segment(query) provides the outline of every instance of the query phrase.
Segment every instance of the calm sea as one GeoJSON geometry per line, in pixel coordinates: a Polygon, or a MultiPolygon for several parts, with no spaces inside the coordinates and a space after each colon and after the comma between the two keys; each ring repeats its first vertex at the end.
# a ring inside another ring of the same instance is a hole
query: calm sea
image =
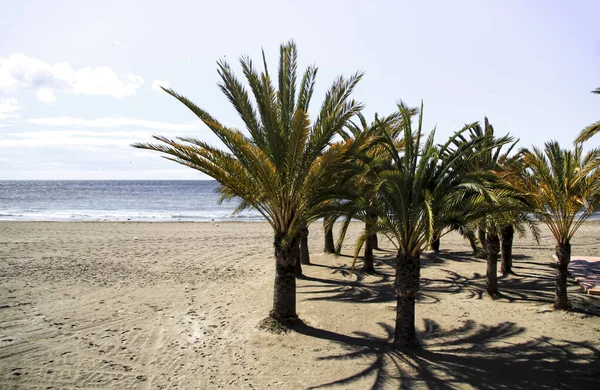
{"type": "Polygon", "coordinates": [[[0,220],[23,221],[65,221],[72,220],[95,221],[212,221],[262,221],[262,216],[254,210],[249,210],[237,215],[231,215],[238,203],[229,201],[219,205],[216,190],[218,186],[217,181],[0,181],[0,220]]]}

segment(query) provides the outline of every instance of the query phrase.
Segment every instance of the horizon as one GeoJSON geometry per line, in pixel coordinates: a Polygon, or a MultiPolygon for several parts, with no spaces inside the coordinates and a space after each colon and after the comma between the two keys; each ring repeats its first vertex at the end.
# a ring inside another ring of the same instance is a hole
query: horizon
{"type": "MultiPolygon", "coordinates": [[[[365,104],[365,118],[391,113],[400,99],[414,107],[424,100],[424,127],[428,132],[436,126],[436,143],[441,143],[464,125],[488,117],[498,135],[509,133],[520,140],[518,147],[540,146],[553,138],[566,148],[583,128],[600,119],[600,96],[589,93],[600,86],[600,28],[594,17],[600,13],[600,3],[589,0],[559,3],[507,1],[503,3],[471,1],[422,3],[385,1],[371,4],[355,1],[284,3],[264,1],[205,5],[187,1],[173,6],[160,1],[147,1],[141,11],[135,2],[123,3],[114,0],[84,2],[35,0],[30,2],[5,2],[2,18],[12,22],[1,24],[0,61],[0,180],[212,180],[202,173],[160,158],[159,153],[132,148],[130,143],[151,141],[150,135],[193,136],[214,145],[223,145],[192,113],[157,87],[169,86],[189,98],[227,125],[244,130],[238,115],[217,86],[217,60],[226,59],[241,78],[238,57],[248,54],[258,64],[262,47],[271,71],[276,70],[279,45],[293,38],[298,46],[300,72],[310,63],[320,67],[310,112],[313,120],[327,88],[336,76],[366,71],[353,96],[365,104]],[[236,29],[224,29],[222,14],[228,16],[227,22],[236,29]],[[255,23],[263,18],[270,23],[255,23]],[[199,24],[196,15],[204,15],[199,24]]],[[[586,148],[599,145],[595,137],[586,143],[586,148]]]]}

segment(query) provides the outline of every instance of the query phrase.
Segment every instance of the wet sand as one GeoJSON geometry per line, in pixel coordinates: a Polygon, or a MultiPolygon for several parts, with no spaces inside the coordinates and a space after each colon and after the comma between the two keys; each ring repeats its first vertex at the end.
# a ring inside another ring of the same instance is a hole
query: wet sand
{"type": "MultiPolygon", "coordinates": [[[[256,329],[271,307],[274,269],[271,228],[264,223],[0,222],[0,389],[81,388],[188,389],[237,388],[257,389],[342,388],[497,388],[516,389],[547,388],[600,388],[600,298],[583,294],[574,280],[569,281],[569,295],[576,310],[568,313],[551,311],[554,289],[553,240],[545,228],[540,245],[527,238],[515,242],[514,275],[499,278],[502,299],[492,300],[484,294],[485,261],[471,258],[468,243],[455,233],[443,238],[439,257],[427,252],[423,257],[422,286],[417,308],[417,326],[424,348],[416,353],[398,354],[387,347],[394,327],[393,248],[382,241],[383,251],[376,251],[378,275],[348,274],[353,241],[361,225],[354,225],[342,257],[322,254],[322,228],[315,225],[309,235],[312,265],[304,267],[305,278],[298,281],[298,312],[306,324],[288,335],[273,335],[256,329]]],[[[585,223],[573,241],[573,255],[596,256],[600,250],[600,222],[585,223]]]]}

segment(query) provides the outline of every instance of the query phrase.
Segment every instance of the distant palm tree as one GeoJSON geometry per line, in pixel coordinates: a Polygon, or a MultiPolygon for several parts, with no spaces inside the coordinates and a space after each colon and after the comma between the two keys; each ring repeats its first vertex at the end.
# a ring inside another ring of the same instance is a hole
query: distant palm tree
{"type": "MultiPolygon", "coordinates": [[[[490,190],[493,194],[494,202],[492,203],[485,201],[477,206],[486,211],[484,216],[477,223],[483,228],[486,233],[486,285],[489,296],[496,297],[499,293],[497,273],[498,271],[498,255],[501,249],[503,257],[508,255],[507,250],[512,250],[511,246],[502,248],[501,243],[501,239],[505,239],[504,235],[508,226],[513,229],[513,234],[516,227],[519,234],[524,235],[527,229],[531,232],[536,241],[539,241],[539,229],[530,215],[530,206],[521,194],[503,183],[492,183],[490,190]]],[[[509,273],[511,264],[507,261],[509,260],[502,258],[502,273],[509,273]]]]}
{"type": "MultiPolygon", "coordinates": [[[[596,134],[600,132],[600,121],[599,121],[590,125],[581,131],[581,132],[575,141],[575,143],[580,143],[584,142],[589,139],[596,134]]],[[[600,88],[598,88],[591,92],[593,93],[598,94],[600,94],[600,88]]]]}
{"type": "Polygon", "coordinates": [[[263,52],[264,72],[258,73],[249,57],[243,57],[240,61],[243,72],[254,98],[253,102],[242,83],[236,78],[229,65],[223,61],[218,61],[218,72],[221,78],[220,88],[236,110],[244,123],[248,134],[220,123],[207,112],[171,89],[164,90],[185,105],[224,143],[228,150],[218,149],[198,139],[190,138],[169,139],[161,136],[153,137],[160,143],[135,143],[134,147],[158,151],[166,154],[165,158],[198,170],[220,182],[220,192],[223,199],[240,199],[237,212],[249,207],[258,210],[271,226],[274,234],[274,254],[276,266],[273,309],[269,317],[285,325],[297,320],[295,268],[299,263],[299,243],[301,230],[308,226],[314,216],[314,212],[333,190],[331,175],[339,170],[351,145],[346,143],[329,148],[333,138],[362,107],[349,97],[363,74],[357,73],[347,79],[338,77],[326,94],[317,118],[312,123],[307,113],[313,92],[317,68],[313,66],[307,68],[297,88],[297,49],[293,42],[281,45],[277,88],[273,85],[263,52]]]}
{"type": "MultiPolygon", "coordinates": [[[[377,174],[388,167],[392,162],[382,143],[378,142],[385,134],[393,139],[397,138],[401,117],[398,112],[380,119],[375,114],[375,120],[369,124],[362,114],[357,114],[358,124],[351,120],[348,125],[340,134],[345,142],[353,141],[360,144],[362,148],[355,148],[357,152],[353,159],[355,169],[348,172],[351,177],[345,181],[345,185],[355,206],[361,205],[365,214],[365,231],[372,231],[371,225],[376,224],[378,218],[373,209],[378,199],[378,192],[376,184],[377,174]]],[[[374,250],[378,248],[378,239],[376,233],[372,233],[367,236],[364,247],[363,266],[362,271],[366,273],[374,273],[374,250]]],[[[340,238],[337,252],[339,252],[351,218],[347,218],[340,231],[340,238]]]]}
{"type": "Polygon", "coordinates": [[[501,228],[500,236],[501,242],[501,273],[504,275],[513,274],[512,268],[513,262],[512,250],[515,232],[521,237],[525,237],[527,231],[531,232],[535,241],[539,243],[540,233],[537,224],[537,219],[532,213],[532,209],[533,205],[529,204],[526,197],[521,194],[519,189],[514,187],[510,181],[510,177],[521,172],[526,169],[523,163],[521,153],[517,153],[512,156],[504,155],[499,161],[499,168],[496,172],[502,182],[510,188],[520,193],[514,194],[517,198],[515,206],[509,213],[503,213],[501,216],[505,224],[501,228]]]}
{"type": "MultiPolygon", "coordinates": [[[[479,139],[483,137],[487,139],[488,146],[484,152],[479,152],[478,156],[471,160],[470,168],[475,172],[494,174],[486,175],[489,198],[483,198],[470,206],[478,210],[481,216],[476,219],[482,249],[480,254],[484,254],[487,261],[486,277],[487,291],[490,296],[495,297],[499,292],[498,288],[497,273],[498,253],[503,249],[502,269],[507,274],[510,270],[512,246],[507,244],[512,242],[512,237],[507,237],[512,230],[514,234],[515,225],[520,233],[524,233],[526,227],[530,229],[536,239],[539,235],[538,230],[529,214],[529,206],[523,196],[505,180],[501,180],[503,170],[508,166],[515,166],[517,157],[509,155],[519,141],[508,135],[497,137],[493,127],[486,116],[483,127],[478,124],[469,128],[469,135],[471,139],[479,139]],[[504,245],[501,246],[500,239],[502,235],[504,245]]],[[[467,142],[462,136],[459,142],[467,142]]]]}
{"type": "MultiPolygon", "coordinates": [[[[446,198],[460,199],[463,193],[480,190],[478,182],[458,179],[463,176],[463,168],[469,161],[463,157],[467,150],[476,150],[485,145],[479,142],[470,142],[462,144],[457,149],[452,142],[456,135],[447,143],[439,148],[434,145],[434,131],[423,144],[421,139],[423,114],[421,105],[416,130],[412,125],[413,110],[400,103],[397,108],[401,116],[400,129],[400,142],[389,136],[383,137],[383,148],[391,161],[390,165],[377,174],[376,187],[379,191],[378,201],[374,203],[372,211],[378,218],[376,223],[369,226],[371,230],[365,230],[358,238],[355,250],[355,259],[370,234],[379,233],[388,238],[397,249],[396,260],[395,291],[397,295],[396,326],[394,334],[394,347],[401,349],[418,347],[418,342],[415,330],[415,304],[420,282],[420,257],[423,250],[429,246],[436,226],[433,202],[442,202],[455,207],[461,207],[460,201],[453,203],[447,199],[433,198],[433,194],[445,194],[446,198]]],[[[347,206],[347,213],[365,221],[369,215],[350,201],[347,206]]]]}
{"type": "Polygon", "coordinates": [[[562,149],[556,141],[547,142],[543,150],[534,147],[530,150],[522,150],[523,165],[526,169],[516,170],[510,180],[512,184],[529,196],[529,200],[538,219],[546,224],[557,242],[556,249],[557,265],[556,288],[554,308],[558,310],[565,310],[569,308],[567,292],[567,275],[571,254],[571,239],[583,222],[600,209],[600,149],[593,149],[584,155],[581,144],[577,144],[572,150],[562,149]]]}

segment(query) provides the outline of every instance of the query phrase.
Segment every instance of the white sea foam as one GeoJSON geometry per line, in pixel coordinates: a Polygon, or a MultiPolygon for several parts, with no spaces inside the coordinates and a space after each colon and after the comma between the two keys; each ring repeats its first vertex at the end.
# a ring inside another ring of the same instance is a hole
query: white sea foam
{"type": "Polygon", "coordinates": [[[0,181],[0,220],[17,221],[193,221],[259,221],[264,220],[256,210],[246,210],[239,214],[233,215],[237,202],[218,204],[219,197],[216,191],[218,184],[212,181],[0,181]]]}

